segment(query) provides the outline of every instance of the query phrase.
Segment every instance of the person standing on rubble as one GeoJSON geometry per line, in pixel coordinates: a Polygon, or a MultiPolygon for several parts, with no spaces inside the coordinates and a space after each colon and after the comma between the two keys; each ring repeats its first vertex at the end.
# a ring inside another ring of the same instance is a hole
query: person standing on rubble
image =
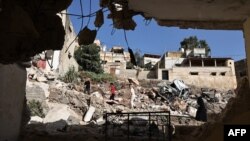
{"type": "Polygon", "coordinates": [[[90,79],[87,79],[84,84],[85,89],[84,87],[84,93],[90,94],[90,90],[91,84],[90,83],[90,79]]]}
{"type": "Polygon", "coordinates": [[[201,96],[199,98],[198,96],[197,102],[198,106],[199,106],[197,110],[195,119],[199,121],[201,121],[206,122],[207,120],[207,110],[203,100],[201,96]]]}
{"type": "Polygon", "coordinates": [[[134,106],[134,101],[135,97],[136,97],[134,88],[132,83],[129,83],[129,85],[131,96],[130,104],[130,108],[134,108],[135,104],[134,106]]]}
{"type": "Polygon", "coordinates": [[[109,99],[112,100],[114,100],[115,94],[116,89],[113,83],[110,83],[110,87],[111,95],[109,99]]]}

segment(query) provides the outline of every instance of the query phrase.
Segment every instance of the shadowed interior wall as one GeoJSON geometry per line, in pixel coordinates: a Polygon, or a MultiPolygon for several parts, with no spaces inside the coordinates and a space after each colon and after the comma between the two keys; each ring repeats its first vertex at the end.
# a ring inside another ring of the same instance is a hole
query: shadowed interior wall
{"type": "Polygon", "coordinates": [[[25,97],[26,79],[26,69],[20,65],[16,64],[12,64],[6,65],[0,64],[0,79],[1,77],[0,86],[0,141],[16,141],[18,138],[20,130],[22,114],[24,97],[25,97]]]}

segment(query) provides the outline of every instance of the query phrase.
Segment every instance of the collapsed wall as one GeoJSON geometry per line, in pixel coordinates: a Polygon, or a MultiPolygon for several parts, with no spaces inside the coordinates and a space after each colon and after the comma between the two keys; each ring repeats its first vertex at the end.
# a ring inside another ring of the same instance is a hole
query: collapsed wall
{"type": "Polygon", "coordinates": [[[247,78],[243,78],[245,79],[242,79],[238,86],[236,90],[236,97],[229,100],[229,101],[226,107],[217,118],[214,122],[209,122],[201,126],[180,127],[176,127],[177,134],[174,136],[173,140],[176,141],[182,140],[183,141],[201,141],[199,140],[208,141],[223,141],[224,132],[224,127],[222,127],[226,124],[249,124],[250,122],[250,102],[249,104],[250,99],[249,90],[250,90],[249,85],[247,78]]]}

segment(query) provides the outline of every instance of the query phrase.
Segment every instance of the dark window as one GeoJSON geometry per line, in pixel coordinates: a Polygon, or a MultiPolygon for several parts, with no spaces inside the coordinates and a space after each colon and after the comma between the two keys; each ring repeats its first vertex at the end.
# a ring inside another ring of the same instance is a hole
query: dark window
{"type": "Polygon", "coordinates": [[[211,74],[212,76],[216,76],[216,72],[212,72],[211,74]]]}
{"type": "Polygon", "coordinates": [[[220,66],[226,66],[226,60],[216,60],[217,66],[218,66],[222,67],[220,66]]]}
{"type": "Polygon", "coordinates": [[[202,65],[202,60],[198,59],[199,60],[191,60],[191,66],[194,67],[201,67],[202,65]]]}
{"type": "Polygon", "coordinates": [[[226,72],[221,72],[220,74],[221,76],[225,76],[226,72]]]}
{"type": "Polygon", "coordinates": [[[198,75],[200,73],[196,72],[190,72],[190,75],[198,75]]]}
{"type": "Polygon", "coordinates": [[[162,80],[169,80],[169,75],[168,71],[162,71],[162,80]]]}
{"type": "Polygon", "coordinates": [[[119,60],[115,60],[115,62],[121,62],[119,60]]]}
{"type": "Polygon", "coordinates": [[[102,64],[106,64],[108,62],[106,60],[102,60],[101,63],[102,64]]]}
{"type": "Polygon", "coordinates": [[[215,66],[215,60],[204,60],[204,66],[215,66]]]}

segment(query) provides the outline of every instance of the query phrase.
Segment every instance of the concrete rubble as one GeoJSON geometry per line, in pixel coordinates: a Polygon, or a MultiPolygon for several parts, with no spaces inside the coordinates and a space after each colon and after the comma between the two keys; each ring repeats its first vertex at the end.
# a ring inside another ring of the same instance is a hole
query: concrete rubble
{"type": "MultiPolygon", "coordinates": [[[[198,108],[197,99],[201,95],[207,109],[208,121],[213,121],[215,117],[214,115],[219,114],[225,107],[229,99],[236,96],[232,90],[225,91],[210,89],[198,88],[194,86],[187,86],[183,81],[179,80],[171,82],[166,82],[160,81],[152,83],[145,80],[139,81],[135,79],[130,79],[129,81],[137,85],[135,102],[135,107],[130,109],[130,91],[127,84],[124,88],[118,90],[114,102],[109,101],[110,92],[109,89],[109,82],[105,83],[101,85],[97,84],[92,84],[92,92],[90,95],[83,93],[83,82],[72,83],[65,83],[59,80],[58,77],[51,72],[44,71],[33,67],[30,67],[28,71],[27,94],[26,94],[28,101],[32,99],[47,103],[47,111],[44,118],[38,117],[32,117],[29,124],[40,123],[45,124],[44,131],[49,133],[60,132],[77,131],[81,132],[83,130],[76,127],[68,127],[71,125],[81,125],[88,126],[88,130],[99,130],[99,128],[92,129],[92,125],[99,126],[105,124],[105,113],[110,112],[114,113],[119,112],[139,112],[162,111],[170,111],[172,117],[171,121],[173,125],[199,125],[205,122],[195,121],[196,113],[198,108]],[[38,77],[44,77],[48,81],[39,81],[38,77]],[[54,79],[47,78],[48,73],[54,79]],[[34,96],[36,92],[40,96],[34,96]]],[[[125,84],[129,83],[125,79],[124,81],[120,80],[119,83],[125,84]]]]}

